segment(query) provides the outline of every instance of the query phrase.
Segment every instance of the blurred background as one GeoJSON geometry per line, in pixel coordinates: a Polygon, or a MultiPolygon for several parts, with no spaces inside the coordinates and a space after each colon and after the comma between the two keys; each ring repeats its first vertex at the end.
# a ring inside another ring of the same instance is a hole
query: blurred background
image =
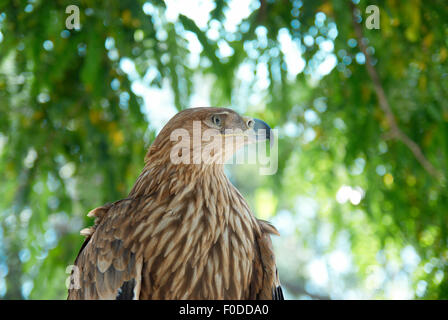
{"type": "Polygon", "coordinates": [[[85,215],[93,208],[125,197],[142,169],[144,154],[163,125],[179,110],[194,106],[229,106],[242,113],[260,118],[279,130],[279,168],[274,176],[260,176],[256,165],[229,165],[226,169],[233,183],[240,189],[258,217],[272,221],[282,235],[273,239],[285,295],[290,299],[448,299],[448,197],[446,182],[448,159],[448,5],[445,0],[372,1],[230,0],[105,1],[94,0],[74,1],[13,0],[0,2],[0,299],[66,299],[67,268],[74,260],[83,241],[78,231],[94,222],[85,215]],[[66,29],[66,7],[75,4],[80,12],[80,30],[66,29]],[[369,8],[373,4],[380,10],[376,20],[369,8]]]}

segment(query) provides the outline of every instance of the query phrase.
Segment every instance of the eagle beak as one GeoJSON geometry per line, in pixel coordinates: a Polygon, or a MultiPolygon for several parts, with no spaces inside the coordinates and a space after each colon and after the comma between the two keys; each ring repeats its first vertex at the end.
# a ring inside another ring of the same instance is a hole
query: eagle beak
{"type": "Polygon", "coordinates": [[[253,128],[256,134],[257,141],[261,141],[270,140],[270,146],[272,147],[274,140],[273,132],[271,128],[267,123],[262,120],[254,118],[253,120],[254,122],[253,128]]]}

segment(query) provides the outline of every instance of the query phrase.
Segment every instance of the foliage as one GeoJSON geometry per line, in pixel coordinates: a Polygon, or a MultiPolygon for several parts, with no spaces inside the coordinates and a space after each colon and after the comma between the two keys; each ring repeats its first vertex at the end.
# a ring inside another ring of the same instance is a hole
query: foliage
{"type": "Polygon", "coordinates": [[[177,110],[189,107],[198,88],[196,77],[212,83],[210,103],[217,106],[229,105],[263,119],[280,130],[279,147],[279,169],[276,175],[260,177],[254,168],[245,166],[230,168],[231,177],[259,214],[275,222],[290,221],[293,228],[283,227],[284,237],[275,240],[282,279],[290,297],[353,297],[392,298],[390,283],[408,278],[415,298],[448,299],[448,196],[445,183],[448,157],[448,5],[443,1],[374,1],[380,9],[380,30],[364,28],[368,1],[356,1],[354,12],[349,1],[260,0],[251,3],[251,13],[232,30],[225,26],[233,1],[215,1],[206,26],[201,28],[186,12],[174,20],[168,18],[164,1],[75,1],[36,1],[0,1],[0,191],[3,196],[0,202],[0,293],[5,298],[65,299],[65,269],[74,259],[82,241],[78,231],[91,223],[85,216],[90,209],[126,196],[142,167],[144,154],[155,135],[155,124],[148,119],[145,108],[165,110],[163,105],[146,105],[132,84],[138,78],[149,87],[170,88],[177,110]],[[378,86],[382,88],[400,130],[420,148],[423,156],[441,175],[440,179],[429,173],[408,146],[391,134],[390,120],[379,103],[378,86]],[[319,285],[310,280],[309,260],[329,262],[327,283],[319,285]],[[330,265],[335,252],[347,246],[352,266],[349,271],[336,272],[330,265]],[[81,8],[81,30],[65,30],[66,7],[73,3],[81,8]],[[366,68],[367,58],[360,49],[361,40],[380,79],[376,82],[366,68]],[[122,63],[129,60],[135,65],[135,74],[126,73],[122,63]],[[195,62],[192,41],[201,45],[200,59],[195,62]],[[353,19],[362,24],[362,40],[355,34],[353,19]],[[332,63],[335,67],[326,71],[323,67],[332,63]],[[417,258],[410,262],[413,251],[417,258]]]}

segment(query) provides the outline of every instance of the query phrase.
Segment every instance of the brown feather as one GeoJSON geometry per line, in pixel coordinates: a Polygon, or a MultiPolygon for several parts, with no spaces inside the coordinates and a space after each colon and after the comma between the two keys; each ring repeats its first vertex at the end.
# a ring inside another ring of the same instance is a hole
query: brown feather
{"type": "Polygon", "coordinates": [[[175,164],[170,161],[170,152],[174,142],[169,139],[173,129],[182,128],[192,133],[192,120],[198,120],[203,127],[214,112],[226,114],[225,122],[228,127],[238,128],[245,123],[238,114],[229,109],[207,108],[197,108],[183,111],[170,120],[154,141],[145,158],[145,166],[127,198],[92,210],[87,216],[96,218],[94,226],[82,230],[87,239],[74,263],[80,269],[78,281],[81,287],[69,289],[69,299],[115,299],[124,283],[132,283],[134,299],[272,299],[274,291],[279,284],[270,234],[278,235],[277,230],[269,223],[255,218],[241,194],[230,182],[224,174],[223,165],[218,163],[202,164],[175,164]]]}

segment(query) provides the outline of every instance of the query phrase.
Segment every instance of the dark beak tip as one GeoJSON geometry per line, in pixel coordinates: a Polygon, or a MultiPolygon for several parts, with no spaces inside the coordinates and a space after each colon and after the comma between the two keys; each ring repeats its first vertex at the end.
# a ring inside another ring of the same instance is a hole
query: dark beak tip
{"type": "Polygon", "coordinates": [[[273,132],[271,128],[265,121],[258,119],[255,118],[253,119],[255,123],[253,128],[254,130],[257,134],[257,139],[261,139],[263,137],[257,133],[260,130],[265,130],[265,135],[263,140],[269,139],[270,141],[270,145],[272,148],[274,141],[273,136],[273,132]]]}

